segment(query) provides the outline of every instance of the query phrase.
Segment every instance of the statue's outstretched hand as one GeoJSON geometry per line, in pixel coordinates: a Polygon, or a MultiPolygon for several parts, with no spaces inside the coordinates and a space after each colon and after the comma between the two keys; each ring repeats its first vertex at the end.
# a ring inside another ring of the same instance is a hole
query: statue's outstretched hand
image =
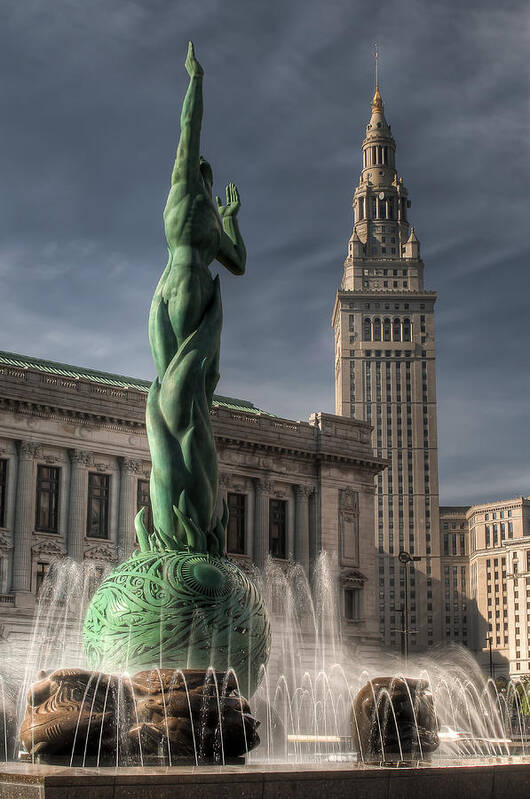
{"type": "Polygon", "coordinates": [[[236,216],[240,208],[240,199],[238,190],[235,184],[230,182],[226,187],[226,203],[224,206],[219,196],[216,197],[218,212],[223,219],[229,217],[236,216]]]}
{"type": "Polygon", "coordinates": [[[202,77],[204,73],[203,69],[197,60],[195,56],[194,47],[193,43],[189,40],[187,55],[185,63],[186,70],[191,77],[197,76],[202,77]]]}

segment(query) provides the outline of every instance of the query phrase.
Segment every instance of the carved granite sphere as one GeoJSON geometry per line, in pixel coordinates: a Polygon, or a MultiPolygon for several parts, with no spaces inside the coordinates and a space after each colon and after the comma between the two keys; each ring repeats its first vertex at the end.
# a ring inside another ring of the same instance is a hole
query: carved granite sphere
{"type": "Polygon", "coordinates": [[[263,603],[254,585],[239,567],[227,558],[203,552],[184,551],[146,552],[135,552],[128,560],[121,564],[102,582],[91,601],[84,623],[83,644],[88,666],[93,669],[134,671],[156,667],[225,671],[230,668],[235,671],[242,695],[251,696],[261,679],[261,666],[267,663],[270,647],[270,626],[263,603]]]}

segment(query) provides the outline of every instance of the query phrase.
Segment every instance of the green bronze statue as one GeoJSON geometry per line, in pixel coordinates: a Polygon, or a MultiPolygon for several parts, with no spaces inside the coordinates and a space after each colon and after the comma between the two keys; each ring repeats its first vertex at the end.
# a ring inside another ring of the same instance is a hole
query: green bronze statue
{"type": "Polygon", "coordinates": [[[232,182],[226,188],[226,203],[212,199],[213,169],[200,155],[200,138],[203,108],[202,91],[203,72],[190,41],[186,61],[190,81],[181,113],[181,133],[163,219],[170,257],[154,294],[149,319],[149,338],[157,374],[147,399],[146,424],[152,463],[150,489],[154,531],[146,530],[142,508],[135,521],[139,549],[104,580],[91,602],[84,624],[84,647],[89,665],[94,668],[214,668],[220,672],[233,667],[244,694],[253,693],[270,652],[270,629],[264,607],[255,586],[237,566],[223,555],[228,512],[225,504],[220,519],[215,513],[217,502],[217,460],[209,413],[219,376],[219,356],[222,315],[219,278],[213,279],[208,269],[214,258],[236,275],[245,273],[246,252],[237,221],[240,202],[238,190],[232,182]]]}

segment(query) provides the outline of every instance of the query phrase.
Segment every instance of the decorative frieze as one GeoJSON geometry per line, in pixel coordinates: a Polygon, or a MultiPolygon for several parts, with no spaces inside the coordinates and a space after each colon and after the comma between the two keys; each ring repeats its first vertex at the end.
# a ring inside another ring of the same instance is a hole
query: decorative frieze
{"type": "Polygon", "coordinates": [[[83,554],[83,560],[90,560],[110,562],[117,562],[117,554],[116,547],[110,544],[103,544],[103,543],[88,547],[83,554]]]}
{"type": "Polygon", "coordinates": [[[34,556],[38,557],[44,555],[58,557],[64,557],[66,554],[66,549],[62,543],[63,542],[48,539],[39,541],[32,546],[31,550],[34,556]]]}

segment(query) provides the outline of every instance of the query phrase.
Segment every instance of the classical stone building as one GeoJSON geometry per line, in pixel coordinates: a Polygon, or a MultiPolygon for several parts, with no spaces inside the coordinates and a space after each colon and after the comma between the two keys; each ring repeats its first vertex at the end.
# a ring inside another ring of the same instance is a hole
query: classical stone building
{"type": "MultiPolygon", "coordinates": [[[[148,506],[150,465],[144,417],[149,382],[0,351],[0,623],[5,638],[22,636],[29,628],[39,587],[52,559],[65,557],[111,564],[128,555],[135,545],[134,517],[139,507],[148,506]]],[[[220,493],[231,509],[226,548],[247,569],[253,563],[261,567],[269,553],[280,566],[297,560],[309,575],[316,556],[324,549],[334,556],[343,630],[361,651],[378,645],[374,539],[374,475],[384,468],[384,461],[372,453],[370,423],[316,412],[307,423],[278,418],[244,401],[217,396],[211,412],[219,461],[220,493]]]]}
{"type": "Polygon", "coordinates": [[[530,673],[530,498],[519,497],[512,499],[487,503],[470,507],[467,512],[470,546],[470,596],[476,607],[478,621],[473,646],[484,668],[488,668],[490,639],[493,656],[493,664],[497,674],[502,673],[517,676],[530,673]]]}
{"type": "Polygon", "coordinates": [[[382,99],[377,87],[372,104],[372,114],[362,146],[362,172],[353,198],[354,226],[348,245],[341,286],[334,305],[336,413],[373,424],[373,444],[379,457],[389,459],[389,468],[377,476],[375,504],[375,543],[378,565],[378,606],[382,639],[386,646],[399,646],[401,610],[404,599],[404,576],[397,556],[402,549],[419,559],[409,571],[410,650],[423,649],[443,639],[442,630],[436,410],[434,312],[436,293],[424,289],[423,268],[418,240],[408,221],[409,196],[395,165],[395,142],[385,117],[382,99]]]}

